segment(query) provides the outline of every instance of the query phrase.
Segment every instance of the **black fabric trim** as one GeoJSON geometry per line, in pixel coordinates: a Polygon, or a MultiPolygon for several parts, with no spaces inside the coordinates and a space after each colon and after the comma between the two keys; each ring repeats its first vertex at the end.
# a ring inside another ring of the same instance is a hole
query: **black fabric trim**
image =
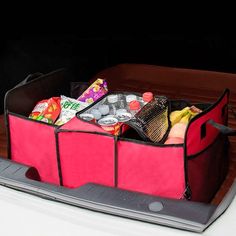
{"type": "MultiPolygon", "coordinates": [[[[184,151],[184,157],[183,155],[184,161],[184,168],[185,184],[185,189],[186,189],[183,197],[187,199],[187,200],[191,200],[191,188],[189,184],[188,177],[188,165],[187,152],[186,137],[187,130],[186,129],[184,140],[184,146],[183,144],[184,151]]],[[[190,121],[191,123],[191,120],[190,121]]]]}
{"type": "Polygon", "coordinates": [[[14,88],[22,86],[26,84],[27,83],[31,82],[33,80],[37,79],[39,77],[43,76],[44,74],[39,72],[35,72],[37,73],[30,74],[23,80],[14,87],[14,88]]]}
{"type": "MultiPolygon", "coordinates": [[[[228,99],[229,97],[229,89],[225,89],[223,93],[218,100],[205,110],[203,111],[199,114],[192,118],[189,123],[187,128],[186,133],[187,134],[188,129],[191,123],[192,123],[196,120],[203,116],[215,108],[221,101],[226,94],[228,95],[228,99]]],[[[186,136],[185,139],[186,141],[186,136]]]]}
{"type": "Polygon", "coordinates": [[[55,146],[56,150],[57,161],[58,173],[59,177],[60,185],[63,186],[63,182],[62,171],[61,166],[60,155],[59,144],[58,129],[55,129],[54,132],[55,135],[56,147],[55,146]]]}
{"type": "Polygon", "coordinates": [[[114,139],[114,185],[117,189],[118,185],[118,153],[117,140],[117,136],[115,136],[114,139]]]}
{"type": "Polygon", "coordinates": [[[163,148],[170,147],[183,147],[183,144],[166,144],[158,143],[148,142],[140,140],[133,139],[121,137],[118,137],[118,142],[119,140],[121,141],[125,141],[134,143],[139,144],[151,146],[163,148]]]}
{"type": "Polygon", "coordinates": [[[4,120],[6,129],[7,145],[7,159],[11,159],[11,147],[10,132],[10,128],[9,117],[9,113],[7,109],[5,107],[4,112],[4,120]]]}
{"type": "Polygon", "coordinates": [[[114,138],[114,135],[107,133],[98,132],[94,131],[90,131],[78,130],[74,130],[60,129],[60,127],[57,131],[57,133],[64,132],[73,133],[71,132],[79,133],[83,133],[94,134],[99,135],[106,136],[114,138]]]}
{"type": "Polygon", "coordinates": [[[222,109],[221,112],[221,116],[224,117],[226,113],[227,108],[227,104],[225,104],[222,109]]]}
{"type": "Polygon", "coordinates": [[[11,115],[21,118],[25,120],[27,120],[31,122],[34,122],[42,124],[56,128],[58,127],[62,127],[61,126],[53,125],[55,124],[50,124],[45,122],[32,119],[23,115],[18,114],[13,112],[9,112],[8,110],[8,114],[11,115]]]}

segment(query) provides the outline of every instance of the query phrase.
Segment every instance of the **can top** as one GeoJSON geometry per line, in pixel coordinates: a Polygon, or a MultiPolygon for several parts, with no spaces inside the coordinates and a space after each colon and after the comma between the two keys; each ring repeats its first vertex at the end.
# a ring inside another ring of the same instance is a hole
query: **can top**
{"type": "Polygon", "coordinates": [[[118,123],[118,120],[116,118],[112,117],[105,117],[103,118],[98,121],[98,123],[99,125],[104,126],[109,126],[114,125],[118,123]]]}
{"type": "Polygon", "coordinates": [[[120,113],[116,115],[116,119],[117,118],[119,122],[125,122],[131,119],[132,118],[132,114],[128,112],[120,112],[120,113]]]}
{"type": "Polygon", "coordinates": [[[105,115],[109,113],[109,106],[104,104],[103,105],[99,105],[98,109],[102,115],[105,115]]]}
{"type": "Polygon", "coordinates": [[[107,97],[108,102],[111,103],[116,103],[118,100],[118,95],[114,94],[110,95],[107,97]]]}
{"type": "Polygon", "coordinates": [[[98,120],[100,119],[102,115],[100,111],[99,110],[94,108],[94,110],[93,108],[90,112],[94,117],[97,121],[98,120]]]}
{"type": "Polygon", "coordinates": [[[80,118],[87,121],[92,121],[94,119],[94,115],[92,114],[86,113],[82,113],[84,114],[80,114],[80,118]]]}

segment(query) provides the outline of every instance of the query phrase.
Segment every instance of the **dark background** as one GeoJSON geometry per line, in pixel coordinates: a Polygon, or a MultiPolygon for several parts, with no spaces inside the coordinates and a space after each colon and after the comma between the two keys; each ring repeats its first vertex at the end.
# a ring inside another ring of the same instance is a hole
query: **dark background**
{"type": "Polygon", "coordinates": [[[189,68],[219,71],[236,73],[236,39],[232,38],[227,38],[222,34],[207,34],[186,36],[182,34],[152,33],[133,34],[129,33],[101,33],[91,34],[93,33],[79,34],[64,33],[62,34],[24,34],[12,35],[7,38],[0,39],[0,72],[1,86],[0,95],[1,99],[0,108],[0,113],[3,113],[3,102],[6,91],[11,88],[26,77],[30,73],[38,72],[47,73],[53,70],[61,68],[67,68],[76,79],[84,81],[88,80],[97,72],[107,67],[121,63],[140,63],[189,68]]]}

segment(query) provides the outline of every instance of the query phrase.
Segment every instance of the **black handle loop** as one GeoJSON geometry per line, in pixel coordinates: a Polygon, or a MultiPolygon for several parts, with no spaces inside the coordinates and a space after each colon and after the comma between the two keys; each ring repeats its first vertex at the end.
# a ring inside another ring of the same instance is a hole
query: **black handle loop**
{"type": "Polygon", "coordinates": [[[215,128],[219,130],[222,134],[229,136],[236,136],[236,130],[233,129],[229,127],[218,123],[211,119],[206,122],[211,125],[215,128]]]}
{"type": "Polygon", "coordinates": [[[37,73],[30,74],[23,80],[15,86],[16,87],[14,88],[19,87],[37,78],[43,75],[43,74],[39,72],[35,72],[37,73]]]}

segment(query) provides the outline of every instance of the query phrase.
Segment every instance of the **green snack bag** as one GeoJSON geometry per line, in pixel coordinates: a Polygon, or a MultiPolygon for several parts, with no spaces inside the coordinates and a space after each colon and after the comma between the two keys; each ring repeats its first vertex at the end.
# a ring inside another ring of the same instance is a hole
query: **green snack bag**
{"type": "Polygon", "coordinates": [[[62,125],[66,123],[70,120],[75,116],[77,112],[82,110],[88,106],[88,104],[79,101],[75,99],[71,98],[61,95],[61,112],[59,117],[55,124],[56,125],[62,125]]]}

